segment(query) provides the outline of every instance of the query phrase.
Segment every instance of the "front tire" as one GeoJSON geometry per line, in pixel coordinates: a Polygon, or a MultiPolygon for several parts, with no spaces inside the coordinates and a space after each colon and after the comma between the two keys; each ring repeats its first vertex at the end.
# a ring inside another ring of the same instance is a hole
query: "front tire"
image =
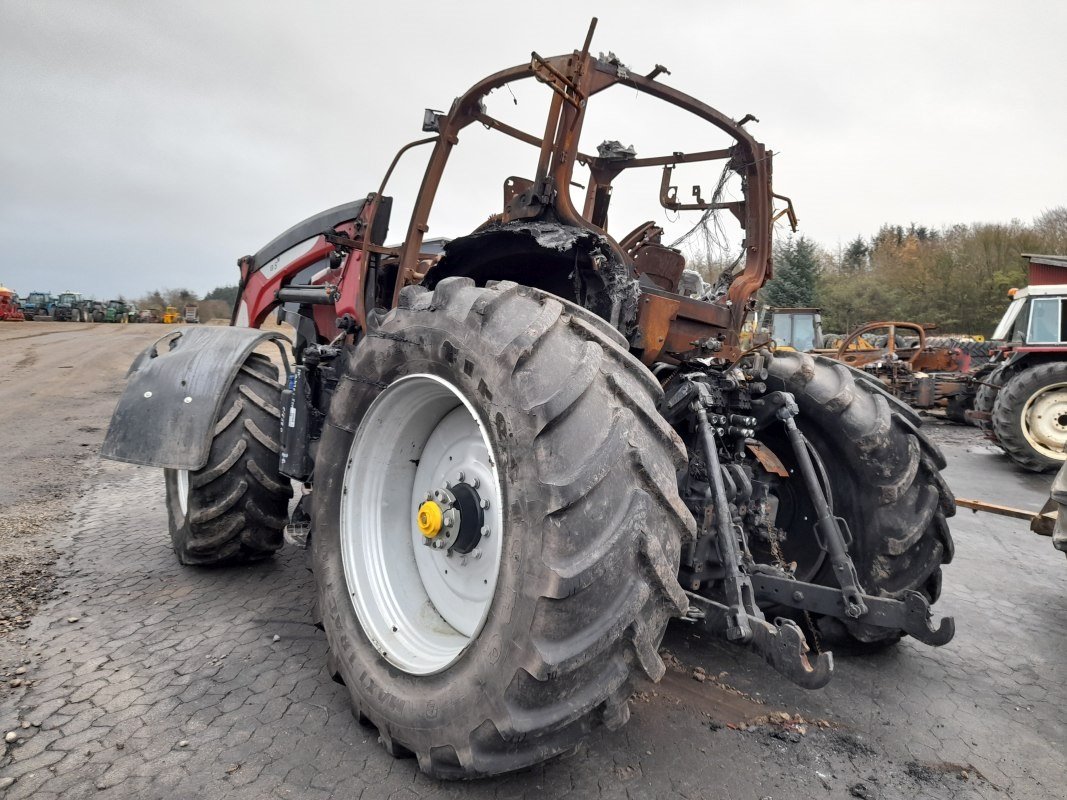
{"type": "Polygon", "coordinates": [[[376,726],[385,748],[394,755],[416,755],[422,771],[439,778],[469,778],[518,770],[571,751],[596,726],[616,727],[628,720],[632,678],[637,671],[657,680],[665,670],[657,650],[669,617],[682,613],[689,604],[676,579],[682,540],[692,535],[695,522],[678,497],[676,469],[685,463],[684,446],[655,410],[660,388],[646,368],[630,356],[615,331],[585,310],[538,290],[507,283],[479,289],[466,277],[442,280],[431,293],[420,287],[405,288],[401,303],[347,355],[316,460],[312,554],[323,624],[329,642],[331,672],[348,687],[356,717],[376,726]],[[448,568],[448,555],[424,546],[415,520],[421,500],[440,487],[420,484],[420,471],[436,472],[447,450],[430,454],[433,432],[454,412],[478,432],[481,466],[467,466],[485,490],[491,464],[498,484],[481,498],[501,515],[485,524],[502,528],[477,542],[485,561],[500,565],[477,576],[492,586],[481,619],[455,620],[451,607],[439,608],[426,582],[410,579],[422,562],[437,559],[441,570],[448,568]],[[410,575],[392,599],[345,556],[372,552],[385,541],[362,571],[410,575]],[[434,653],[413,648],[410,642],[435,629],[448,641],[434,653]]]}
{"type": "Polygon", "coordinates": [[[281,385],[277,382],[278,370],[266,357],[253,353],[239,370],[224,399],[214,429],[208,464],[196,471],[164,469],[172,545],[179,562],[184,565],[214,565],[256,561],[268,557],[283,545],[282,535],[293,490],[290,481],[278,473],[281,385]]]}
{"type": "MultiPolygon", "coordinates": [[[[800,353],[776,354],[771,366],[770,388],[794,393],[801,413],[795,421],[816,452],[831,491],[835,514],[845,519],[854,539],[848,548],[866,594],[899,598],[905,590],[921,591],[932,603],[940,597],[942,565],[951,562],[954,547],[946,519],[955,513],[955,499],[939,472],[947,465],[939,449],[922,433],[920,416],[871,381],[858,378],[854,370],[828,359],[800,353]]],[[[815,515],[802,508],[792,516],[784,548],[786,561],[797,560],[800,579],[837,587],[828,559],[815,544],[812,526],[815,515]]],[[[900,631],[811,614],[818,633],[826,641],[854,640],[866,644],[890,644],[902,638],[900,631]]],[[[772,445],[775,452],[788,453],[787,445],[779,440],[772,445]]]]}

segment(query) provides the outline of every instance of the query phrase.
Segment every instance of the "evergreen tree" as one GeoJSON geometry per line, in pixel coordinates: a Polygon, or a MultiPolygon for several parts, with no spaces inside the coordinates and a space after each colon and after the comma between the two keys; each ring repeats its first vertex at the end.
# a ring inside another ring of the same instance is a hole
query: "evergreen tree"
{"type": "Polygon", "coordinates": [[[842,262],[843,271],[847,273],[855,273],[863,271],[867,268],[869,249],[865,242],[861,236],[857,236],[855,240],[849,244],[843,255],[842,262]]]}
{"type": "Polygon", "coordinates": [[[238,294],[238,285],[230,285],[217,287],[211,291],[205,296],[204,300],[220,300],[225,302],[232,308],[236,302],[238,294]]]}
{"type": "Polygon", "coordinates": [[[816,247],[814,243],[802,235],[795,239],[791,237],[776,248],[774,259],[774,277],[763,287],[764,298],[768,305],[775,307],[813,307],[816,303],[816,293],[819,269],[816,247]]]}

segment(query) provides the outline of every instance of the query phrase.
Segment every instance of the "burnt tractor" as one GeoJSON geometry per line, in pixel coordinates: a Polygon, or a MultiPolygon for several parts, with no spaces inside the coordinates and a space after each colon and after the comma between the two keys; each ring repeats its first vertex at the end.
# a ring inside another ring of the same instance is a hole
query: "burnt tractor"
{"type": "Polygon", "coordinates": [[[855,369],[857,378],[877,381],[894,397],[917,409],[943,408],[947,419],[966,424],[966,411],[971,407],[980,382],[975,376],[987,374],[990,346],[987,342],[953,337],[932,337],[928,335],[929,326],[913,322],[886,321],[866,323],[844,336],[823,334],[820,309],[815,308],[768,308],[765,313],[767,334],[779,350],[801,350],[835,359],[855,369]]]}
{"type": "Polygon", "coordinates": [[[809,640],[887,646],[907,635],[934,646],[951,640],[954,622],[931,615],[953,547],[946,519],[956,508],[940,473],[945,460],[921,430],[919,418],[876,385],[828,358],[739,347],[739,333],[771,271],[772,225],[793,209],[771,189],[772,154],[740,122],[660,82],[661,65],[644,75],[589,51],[592,27],[581,50],[504,69],[475,84],[444,113],[427,111],[423,138],[400,149],[430,148],[428,165],[402,243],[386,245],[392,202],[386,191],[396,158],[377,191],[298,223],[256,253],[239,259],[240,292],[231,327],[191,326],[168,334],[135,361],[102,450],[108,458],[164,468],[171,538],[181,564],[206,565],[265,559],[288,541],[307,548],[317,588],[317,617],[330,645],[329,672],[349,689],[356,718],[375,728],[389,753],[416,757],[423,771],[441,778],[467,778],[516,770],[571,751],[595,728],[626,723],[635,679],[665,674],[658,646],[671,617],[698,624],[756,652],[779,672],[806,688],[825,686],[834,667],[831,652],[809,650],[809,640]],[[501,176],[503,206],[468,234],[431,248],[424,240],[432,205],[450,154],[469,125],[481,125],[531,147],[530,177],[501,176]],[[621,236],[608,232],[614,178],[648,169],[662,169],[662,208],[733,216],[745,231],[741,258],[711,286],[686,269],[686,259],[651,221],[621,236]],[[613,87],[689,112],[728,141],[721,148],[641,157],[611,141],[590,153],[580,138],[588,106],[613,87]],[[531,77],[545,86],[549,106],[542,136],[489,115],[487,95],[531,77]],[[680,200],[670,174],[677,166],[718,161],[743,191],[680,200]],[[279,331],[259,329],[276,312],[293,324],[292,352],[279,331]],[[588,172],[580,209],[570,191],[578,165],[588,172]]]}
{"type": "Polygon", "coordinates": [[[846,336],[828,355],[882,383],[893,396],[918,409],[942,408],[949,420],[966,423],[965,412],[972,404],[978,384],[972,376],[989,361],[989,345],[984,342],[974,342],[944,337],[929,337],[926,326],[914,322],[883,321],[864,324],[846,336]]]}

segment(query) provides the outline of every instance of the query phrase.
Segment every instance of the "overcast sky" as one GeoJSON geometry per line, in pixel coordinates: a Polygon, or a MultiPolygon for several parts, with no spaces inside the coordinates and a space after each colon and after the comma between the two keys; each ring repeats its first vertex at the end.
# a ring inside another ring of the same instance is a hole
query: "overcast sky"
{"type": "MultiPolygon", "coordinates": [[[[483,75],[527,60],[532,49],[549,56],[579,48],[590,16],[601,17],[592,50],[614,52],[635,71],[646,72],[658,61],[674,73],[664,80],[737,118],[752,112],[762,121],[749,129],[775,152],[775,189],[794,198],[803,233],[832,249],[887,222],[939,226],[956,222],[1029,220],[1046,209],[1067,203],[1067,4],[1060,2],[654,2],[567,3],[245,2],[59,2],[0,0],[0,281],[20,292],[71,289],[102,298],[182,285],[200,293],[237,280],[235,261],[305,216],[374,191],[395,149],[421,134],[422,108],[442,109],[483,75]]],[[[429,236],[460,236],[500,209],[500,185],[507,175],[533,173],[532,150],[491,145],[481,129],[458,147],[429,236]]],[[[592,111],[582,147],[617,138],[647,156],[689,147],[721,146],[670,118],[662,126],[648,104],[623,92],[592,111]]],[[[611,219],[616,236],[643,219],[665,219],[655,200],[659,172],[636,180],[611,219]]],[[[537,129],[545,88],[534,84],[492,99],[491,111],[537,129]]],[[[403,237],[407,209],[429,150],[412,152],[389,190],[398,199],[389,240],[403,237]]],[[[693,180],[679,174],[683,195],[698,181],[710,196],[715,176],[693,173],[693,180]]]]}

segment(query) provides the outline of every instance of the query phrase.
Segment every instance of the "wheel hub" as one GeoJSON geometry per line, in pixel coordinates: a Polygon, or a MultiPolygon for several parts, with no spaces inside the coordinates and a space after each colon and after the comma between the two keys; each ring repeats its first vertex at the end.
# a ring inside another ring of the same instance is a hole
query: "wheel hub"
{"type": "Polygon", "coordinates": [[[428,500],[419,507],[417,518],[417,524],[421,533],[429,540],[433,540],[440,532],[442,528],[442,511],[439,505],[431,500],[428,500]]]}
{"type": "Polygon", "coordinates": [[[488,434],[475,409],[453,385],[431,374],[404,377],[387,387],[369,407],[353,442],[345,475],[341,517],[341,542],[345,576],[356,613],[374,647],[391,663],[411,674],[428,674],[448,667],[478,634],[490,611],[501,563],[503,520],[502,493],[488,434]]]}
{"type": "Polygon", "coordinates": [[[1051,458],[1062,460],[1064,447],[1067,442],[1067,384],[1054,384],[1037,391],[1027,402],[1022,413],[1022,428],[1024,436],[1035,449],[1051,458]]]}

